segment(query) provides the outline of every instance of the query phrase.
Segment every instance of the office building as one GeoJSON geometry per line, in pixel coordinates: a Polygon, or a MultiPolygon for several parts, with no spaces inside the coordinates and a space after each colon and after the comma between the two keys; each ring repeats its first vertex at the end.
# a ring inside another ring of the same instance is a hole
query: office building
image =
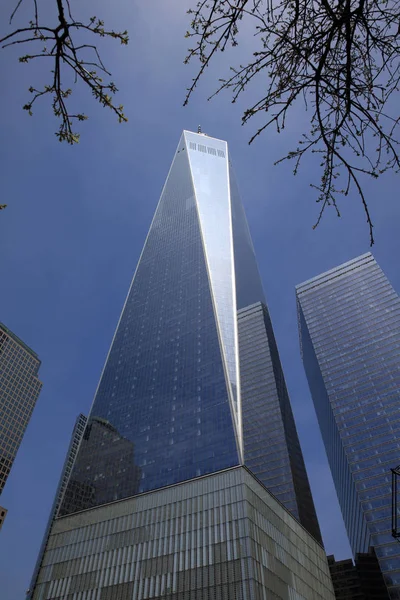
{"type": "MultiPolygon", "coordinates": [[[[366,600],[361,588],[361,584],[354,564],[352,558],[336,561],[333,555],[329,555],[327,558],[335,594],[336,600],[366,600]]],[[[386,586],[384,586],[385,591],[386,593],[386,586]]]]}
{"type": "Polygon", "coordinates": [[[319,527],[290,403],[270,317],[266,305],[260,302],[238,310],[238,321],[240,356],[242,414],[245,464],[305,527],[315,538],[322,543],[319,527]]]}
{"type": "Polygon", "coordinates": [[[307,532],[320,541],[319,528],[249,232],[228,155],[227,143],[201,134],[183,132],[147,238],[110,349],[59,514],[53,526],[33,598],[73,598],[77,592],[102,597],[153,598],[249,598],[267,589],[279,598],[302,596],[300,578],[306,586],[303,597],[330,598],[332,593],[323,549],[307,532]],[[118,570],[105,576],[104,552],[117,552],[118,570]],[[309,547],[315,568],[304,558],[309,547]],[[253,544],[266,536],[263,550],[253,544]],[[249,531],[236,529],[242,519],[249,531]]]}
{"type": "Polygon", "coordinates": [[[374,551],[372,547],[368,553],[357,553],[354,564],[352,558],[348,559],[336,561],[333,555],[327,557],[335,594],[336,600],[389,600],[389,595],[374,551]]]}
{"type": "Polygon", "coordinates": [[[400,299],[371,254],[367,253],[306,282],[296,287],[302,357],[344,520],[353,552],[367,552],[370,545],[374,546],[381,569],[392,599],[400,598],[400,544],[391,537],[391,468],[399,463],[400,437],[399,403],[400,399],[400,299]]]}
{"type": "Polygon", "coordinates": [[[367,553],[357,553],[355,559],[355,564],[358,576],[360,580],[361,587],[367,600],[389,600],[389,595],[374,548],[372,546],[367,553]]]}
{"type": "Polygon", "coordinates": [[[74,426],[69,445],[56,491],[53,503],[50,512],[42,542],[39,551],[30,586],[27,593],[27,598],[31,598],[31,593],[35,586],[39,570],[47,544],[50,530],[54,520],[58,514],[59,507],[60,507],[77,453],[80,443],[86,427],[87,419],[86,415],[80,414],[77,418],[74,426]]]}
{"type": "Polygon", "coordinates": [[[0,322],[0,495],[1,495],[34,408],[42,386],[38,378],[38,372],[41,363],[36,353],[4,325],[0,322]]]}

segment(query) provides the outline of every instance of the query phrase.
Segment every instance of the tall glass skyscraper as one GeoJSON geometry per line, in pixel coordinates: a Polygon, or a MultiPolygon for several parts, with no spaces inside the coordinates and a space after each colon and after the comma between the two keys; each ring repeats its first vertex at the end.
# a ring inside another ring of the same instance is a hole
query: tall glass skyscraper
{"type": "Polygon", "coordinates": [[[296,287],[301,349],[303,361],[350,542],[354,553],[367,552],[369,544],[374,547],[392,599],[400,599],[400,544],[391,537],[391,468],[399,463],[400,441],[400,299],[371,254],[367,253],[306,282],[296,287]]]}
{"type": "MultiPolygon", "coordinates": [[[[304,587],[304,598],[332,596],[323,550],[304,529],[300,540],[295,519],[273,498],[271,508],[266,509],[267,487],[319,542],[320,533],[285,383],[246,221],[224,141],[185,131],[182,135],[153,220],[108,355],[60,511],[53,528],[39,575],[35,600],[90,589],[94,591],[111,586],[92,565],[89,577],[66,585],[65,581],[85,552],[95,552],[94,536],[112,532],[116,550],[120,546],[125,572],[112,585],[127,585],[127,597],[136,599],[170,594],[173,599],[202,598],[224,598],[254,596],[247,587],[254,574],[232,571],[232,590],[229,585],[229,561],[239,560],[241,549],[226,546],[233,535],[241,539],[251,555],[253,546],[245,532],[222,533],[222,528],[238,526],[237,502],[254,496],[254,510],[261,510],[280,534],[274,534],[280,548],[283,570],[276,581],[276,597],[286,598],[290,587],[300,592],[290,581],[297,568],[283,549],[294,543],[299,556],[310,546],[315,566],[307,565],[305,579],[318,577],[319,592],[304,587]],[[122,549],[131,544],[146,548],[146,560],[131,573],[125,564],[140,564],[122,549]],[[132,523],[119,512],[123,508],[125,517],[132,511],[151,511],[131,534],[132,523]],[[217,582],[211,574],[210,565],[226,563],[214,573],[226,572],[226,580],[217,582]],[[212,524],[219,527],[214,540],[202,531],[212,524]],[[88,535],[86,549],[72,548],[82,536],[88,535]],[[178,532],[187,554],[180,556],[177,545],[178,532]],[[55,567],[61,556],[75,565],[55,567]],[[171,519],[175,519],[171,539],[165,537],[171,519]],[[77,532],[84,522],[87,534],[77,532]],[[184,521],[188,529],[183,540],[184,521]]],[[[249,517],[247,504],[242,506],[243,518],[249,517]]],[[[260,516],[264,534],[269,529],[260,516]]],[[[264,578],[253,585],[264,587],[264,578]]]]}
{"type": "Polygon", "coordinates": [[[66,514],[245,463],[310,530],[316,538],[320,535],[277,349],[245,216],[229,160],[227,143],[201,134],[183,132],[127,298],[103,372],[80,449],[60,514],[66,514]],[[240,339],[236,312],[239,308],[240,339]]]}

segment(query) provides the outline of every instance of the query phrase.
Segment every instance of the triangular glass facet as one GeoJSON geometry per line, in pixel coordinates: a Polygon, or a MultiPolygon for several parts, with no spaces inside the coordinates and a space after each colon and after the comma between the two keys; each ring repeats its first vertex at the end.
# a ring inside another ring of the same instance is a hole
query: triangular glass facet
{"type": "Polygon", "coordinates": [[[239,464],[235,425],[232,416],[232,407],[213,303],[186,143],[182,136],[156,211],[107,359],[60,513],[66,514],[168,485],[239,464]]]}
{"type": "Polygon", "coordinates": [[[228,161],[228,150],[226,142],[185,131],[185,137],[188,147],[190,166],[197,205],[204,248],[218,328],[229,385],[233,411],[235,416],[237,431],[240,431],[239,397],[240,389],[238,378],[238,350],[235,283],[231,206],[228,161]]]}

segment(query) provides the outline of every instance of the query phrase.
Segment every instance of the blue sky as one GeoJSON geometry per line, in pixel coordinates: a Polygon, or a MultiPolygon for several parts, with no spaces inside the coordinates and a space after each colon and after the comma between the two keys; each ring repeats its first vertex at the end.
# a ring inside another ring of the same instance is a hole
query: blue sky
{"type": "MultiPolygon", "coordinates": [[[[200,122],[205,132],[228,141],[254,242],[327,552],[342,558],[350,553],[299,353],[294,285],[370,249],[368,231],[358,198],[354,195],[342,200],[342,219],[329,211],[316,231],[311,230],[319,212],[309,182],[319,176],[311,162],[294,179],[289,163],[273,168],[273,161],[295,145],[305,121],[303,112],[296,107],[283,136],[271,131],[248,147],[253,126],[240,127],[240,115],[247,102],[232,105],[226,93],[207,103],[206,99],[230,63],[238,63],[252,46],[248,31],[240,47],[222,57],[208,71],[188,107],[182,108],[185,92],[195,71],[195,65],[184,66],[188,20],[179,1],[121,2],[114,15],[105,0],[86,4],[88,12],[104,17],[111,27],[129,28],[131,40],[127,48],[104,42],[103,56],[121,90],[120,100],[125,106],[130,123],[120,126],[108,112],[95,104],[85,90],[77,88],[74,96],[91,118],[81,125],[81,143],[75,147],[59,144],[54,134],[57,124],[44,103],[31,119],[20,109],[27,99],[27,87],[44,78],[44,71],[17,63],[15,51],[0,51],[2,138],[0,161],[2,168],[1,202],[8,202],[8,208],[0,214],[0,319],[38,353],[42,361],[40,373],[43,389],[0,502],[10,510],[0,536],[0,570],[1,600],[19,600],[28,585],[76,415],[89,409],[118,317],[182,128],[195,130],[200,122]]],[[[396,289],[400,290],[398,225],[400,209],[394,173],[376,181],[368,181],[368,195],[375,226],[376,244],[372,252],[396,289]]],[[[0,9],[2,24],[13,2],[0,9]]],[[[261,79],[249,97],[263,90],[261,79]]]]}

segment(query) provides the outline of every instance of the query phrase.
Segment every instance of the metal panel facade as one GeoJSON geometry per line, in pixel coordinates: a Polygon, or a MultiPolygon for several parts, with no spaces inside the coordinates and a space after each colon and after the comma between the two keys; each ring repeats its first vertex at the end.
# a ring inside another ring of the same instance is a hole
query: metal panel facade
{"type": "Polygon", "coordinates": [[[53,527],[33,600],[138,600],[167,598],[171,600],[263,600],[267,597],[279,600],[335,600],[324,550],[275,498],[242,466],[229,470],[58,519],[53,527]]]}

